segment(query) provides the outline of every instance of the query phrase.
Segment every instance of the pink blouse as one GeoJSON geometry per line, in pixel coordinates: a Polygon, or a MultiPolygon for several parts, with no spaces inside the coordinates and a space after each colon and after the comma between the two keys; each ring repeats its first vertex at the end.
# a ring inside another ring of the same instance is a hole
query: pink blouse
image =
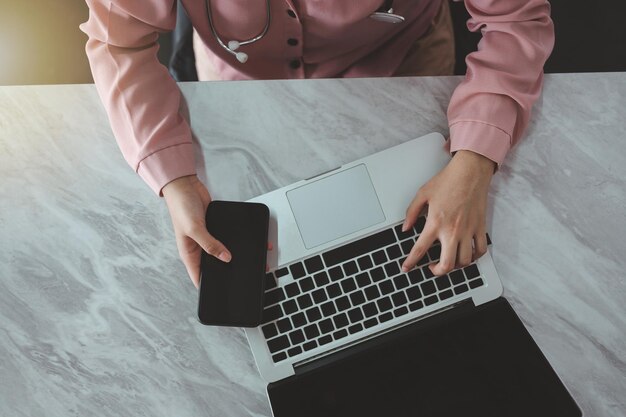
{"type": "MultiPolygon", "coordinates": [[[[126,160],[158,195],[168,182],[182,176],[196,174],[190,127],[179,113],[180,92],[167,70],[157,59],[157,33],[171,30],[175,27],[176,0],[87,0],[90,10],[89,20],[79,27],[89,36],[86,48],[97,90],[104,104],[117,142],[126,160]]],[[[203,0],[182,0],[194,26],[212,54],[213,65],[223,79],[256,79],[391,76],[399,66],[413,42],[426,32],[443,0],[394,0],[394,12],[405,17],[405,23],[393,24],[373,20],[368,17],[383,4],[383,0],[271,0],[271,23],[267,33],[260,41],[241,47],[250,57],[243,65],[219,46],[210,29],[203,0]]],[[[543,77],[543,66],[553,47],[554,35],[549,3],[545,0],[466,0],[465,4],[471,16],[467,27],[472,31],[481,30],[483,36],[477,51],[467,56],[467,76],[454,92],[448,110],[451,152],[467,149],[481,154],[500,164],[511,146],[517,142],[528,123],[531,107],[540,94],[543,77]]],[[[210,0],[214,26],[222,40],[248,39],[257,35],[265,26],[266,18],[265,0],[210,0]]]]}

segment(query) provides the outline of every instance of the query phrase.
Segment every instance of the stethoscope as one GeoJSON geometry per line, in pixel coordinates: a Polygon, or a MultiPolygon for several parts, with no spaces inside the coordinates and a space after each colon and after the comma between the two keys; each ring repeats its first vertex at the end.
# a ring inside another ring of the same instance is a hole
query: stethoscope
{"type": "MultiPolygon", "coordinates": [[[[213,23],[211,8],[211,0],[205,0],[206,11],[210,27],[213,35],[221,47],[229,53],[236,57],[239,62],[244,63],[249,59],[246,53],[238,51],[241,46],[253,43],[263,38],[268,31],[271,19],[270,6],[270,0],[266,0],[266,23],[262,31],[254,37],[247,40],[240,41],[232,40],[225,44],[218,34],[213,23]]],[[[404,17],[393,13],[393,0],[385,0],[383,6],[369,16],[374,20],[389,23],[399,23],[405,21],[404,17]]]]}

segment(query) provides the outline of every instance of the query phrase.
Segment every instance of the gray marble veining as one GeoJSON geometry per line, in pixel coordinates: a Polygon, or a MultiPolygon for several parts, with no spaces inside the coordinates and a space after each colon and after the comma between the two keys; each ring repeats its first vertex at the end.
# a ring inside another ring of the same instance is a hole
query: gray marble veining
{"type": "MultiPolygon", "coordinates": [[[[166,207],[128,167],[116,145],[93,85],[74,86],[0,87],[0,416],[268,416],[271,410],[242,330],[205,327],[196,321],[196,293],[178,256],[166,207]]],[[[527,134],[495,176],[491,188],[488,221],[494,244],[491,250],[508,298],[587,416],[626,416],[626,185],[626,73],[549,75],[527,134]]],[[[244,200],[431,131],[447,132],[445,109],[459,77],[192,83],[181,84],[197,142],[197,165],[214,198],[244,200]]]]}

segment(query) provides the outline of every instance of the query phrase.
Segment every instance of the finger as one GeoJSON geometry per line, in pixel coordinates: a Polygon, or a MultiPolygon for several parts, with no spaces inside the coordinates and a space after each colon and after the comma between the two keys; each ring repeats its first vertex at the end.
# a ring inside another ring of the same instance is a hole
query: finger
{"type": "Polygon", "coordinates": [[[443,275],[451,271],[454,267],[456,261],[456,257],[458,244],[458,240],[449,236],[447,237],[443,237],[440,239],[441,243],[441,255],[439,261],[435,263],[428,265],[432,273],[437,276],[443,275]]]}
{"type": "Polygon", "coordinates": [[[411,202],[406,212],[406,216],[405,220],[403,224],[402,231],[405,231],[412,227],[418,217],[424,206],[427,202],[427,198],[425,197],[424,192],[420,189],[416,194],[414,198],[411,202]]]}
{"type": "Polygon", "coordinates": [[[219,259],[224,262],[230,262],[232,255],[228,250],[220,241],[216,239],[212,236],[203,227],[199,227],[190,232],[190,237],[200,245],[204,251],[213,256],[219,259]]]}
{"type": "Polygon", "coordinates": [[[485,232],[478,232],[474,237],[474,241],[475,249],[474,254],[473,261],[476,260],[482,256],[487,252],[487,240],[485,232]]]}
{"type": "Polygon", "coordinates": [[[468,265],[472,262],[473,249],[472,244],[472,238],[468,237],[469,238],[462,239],[458,245],[458,249],[456,263],[455,267],[458,268],[464,267],[468,265]]]}
{"type": "Polygon", "coordinates": [[[436,238],[435,229],[433,225],[432,227],[433,222],[427,220],[423,232],[419,236],[406,259],[402,265],[402,271],[406,272],[413,268],[417,263],[426,253],[436,238]]]}

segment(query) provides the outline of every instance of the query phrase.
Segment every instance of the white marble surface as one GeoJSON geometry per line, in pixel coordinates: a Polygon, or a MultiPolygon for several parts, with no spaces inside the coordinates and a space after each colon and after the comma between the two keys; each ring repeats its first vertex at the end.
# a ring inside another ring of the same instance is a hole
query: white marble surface
{"type": "MultiPolygon", "coordinates": [[[[205,327],[196,322],[196,292],[179,261],[166,208],[125,163],[115,143],[94,87],[90,85],[62,86],[0,87],[0,416],[268,416],[271,411],[242,330],[205,327]]],[[[547,75],[543,97],[536,107],[528,133],[494,178],[490,195],[489,228],[494,242],[492,252],[506,295],[587,416],[626,416],[626,119],[626,73],[547,75]]],[[[198,143],[198,162],[214,198],[243,200],[431,131],[447,132],[445,109],[459,77],[427,78],[200,83],[182,84],[198,143]]]]}

